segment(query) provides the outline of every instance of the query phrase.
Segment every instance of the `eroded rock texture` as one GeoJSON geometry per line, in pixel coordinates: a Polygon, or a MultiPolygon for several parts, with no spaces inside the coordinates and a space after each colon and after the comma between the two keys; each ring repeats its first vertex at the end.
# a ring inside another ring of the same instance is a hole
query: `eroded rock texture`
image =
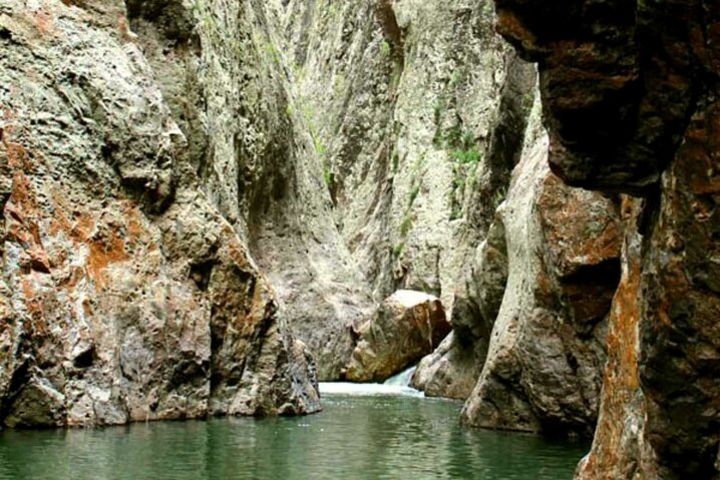
{"type": "MultiPolygon", "coordinates": [[[[615,204],[598,194],[565,186],[549,169],[547,163],[547,137],[529,134],[526,150],[514,173],[508,196],[498,211],[497,221],[503,225],[507,267],[507,279],[501,304],[493,321],[485,362],[478,380],[463,410],[462,417],[465,422],[475,426],[555,433],[573,431],[589,435],[595,423],[601,380],[601,370],[605,360],[604,345],[605,318],[620,275],[620,235],[615,204]]],[[[487,324],[483,319],[478,326],[487,324]]]]}
{"type": "Polygon", "coordinates": [[[720,435],[718,368],[718,159],[720,131],[720,5],[717,0],[679,0],[671,2],[496,0],[499,29],[525,60],[537,61],[547,138],[531,111],[536,72],[494,33],[495,16],[490,1],[170,0],[0,0],[0,189],[3,267],[0,297],[0,419],[7,426],[115,424],[135,420],[194,417],[216,414],[306,413],[319,409],[311,351],[316,354],[320,378],[340,378],[380,301],[399,288],[419,289],[443,299],[454,331],[420,364],[413,381],[430,394],[469,398],[462,416],[471,425],[538,431],[591,431],[601,398],[600,416],[592,452],[579,467],[579,478],[717,478],[720,435]]]}
{"type": "Polygon", "coordinates": [[[192,166],[202,189],[223,216],[247,242],[250,252],[277,292],[280,311],[293,332],[303,339],[316,356],[321,378],[337,378],[353,347],[350,333],[353,326],[361,323],[374,311],[366,281],[350,255],[335,225],[330,194],[323,180],[323,166],[302,111],[295,107],[293,82],[286,57],[288,46],[280,35],[280,16],[286,7],[277,2],[199,0],[191,2],[138,2],[129,10],[133,31],[139,35],[144,52],[158,74],[165,97],[187,135],[193,157],[192,166]],[[187,16],[194,22],[189,32],[181,32],[187,16]]]}
{"type": "Polygon", "coordinates": [[[317,358],[319,377],[338,379],[355,346],[354,332],[371,317],[378,303],[397,288],[413,287],[442,296],[448,305],[490,223],[520,152],[534,73],[494,32],[492,4],[460,6],[439,2],[263,2],[232,0],[80,1],[0,2],[3,49],[2,197],[4,212],[3,342],[12,353],[3,358],[3,414],[13,424],[31,424],[29,404],[38,405],[45,423],[113,423],[142,418],[171,418],[218,413],[304,412],[317,409],[310,356],[286,329],[302,339],[317,358]]]}
{"type": "Polygon", "coordinates": [[[620,278],[621,231],[618,219],[618,205],[613,198],[567,186],[547,168],[548,137],[541,123],[540,102],[536,103],[529,120],[518,162],[513,171],[508,196],[497,211],[486,236],[471,260],[464,284],[456,290],[452,322],[454,331],[433,354],[422,360],[413,378],[413,384],[429,394],[467,399],[462,416],[464,423],[476,426],[560,434],[572,432],[590,436],[596,422],[605,353],[606,320],[613,295],[620,278]]]}
{"type": "MultiPolygon", "coordinates": [[[[6,426],[44,426],[118,424],[130,421],[196,417],[219,414],[276,414],[307,413],[319,409],[312,360],[302,343],[288,335],[272,289],[251,258],[244,237],[224,217],[198,185],[195,167],[201,162],[188,119],[169,108],[153,70],[130,29],[124,3],[116,1],[63,2],[58,0],[0,1],[0,103],[2,107],[0,159],[3,212],[3,297],[0,330],[0,420],[6,426]]],[[[180,52],[194,47],[194,40],[177,32],[174,45],[180,52]]]]}
{"type": "Polygon", "coordinates": [[[495,32],[492,3],[461,6],[446,2],[384,1],[193,1],[128,2],[129,23],[157,76],[163,95],[188,141],[186,153],[203,190],[221,214],[247,242],[251,254],[277,291],[280,310],[294,333],[316,354],[321,379],[338,379],[354,347],[353,331],[370,318],[378,303],[399,288],[410,288],[438,295],[450,310],[455,288],[463,279],[465,264],[484,237],[520,148],[535,75],[533,68],[520,60],[495,32]]]}
{"type": "Polygon", "coordinates": [[[644,198],[624,201],[625,242],[622,283],[614,299],[608,340],[609,362],[605,373],[600,420],[591,453],[579,466],[578,478],[718,478],[719,406],[717,317],[718,297],[716,264],[717,238],[717,189],[720,64],[720,5],[717,1],[685,0],[670,2],[554,2],[498,0],[499,28],[525,56],[539,61],[543,102],[553,137],[550,161],[556,171],[569,182],[593,188],[645,193],[644,198]]]}
{"type": "Polygon", "coordinates": [[[420,290],[438,296],[451,313],[455,289],[463,282],[467,261],[484,238],[497,205],[503,199],[510,173],[521,148],[535,74],[533,67],[519,60],[494,31],[494,14],[491,2],[401,1],[289,1],[285,14],[290,69],[297,93],[292,108],[304,118],[323,166],[323,176],[334,206],[334,219],[377,304],[398,289],[420,290]]]}
{"type": "Polygon", "coordinates": [[[450,329],[442,303],[435,297],[418,291],[400,290],[384,300],[371,319],[359,327],[357,333],[357,342],[344,373],[346,379],[354,382],[383,381],[417,362],[424,356],[432,352],[448,334],[450,329]]]}
{"type": "Polygon", "coordinates": [[[506,236],[502,220],[497,217],[489,228],[487,238],[478,246],[475,256],[471,261],[465,284],[456,294],[453,313],[452,326],[453,330],[436,351],[421,360],[412,379],[412,385],[430,396],[440,396],[467,400],[477,382],[485,362],[491,333],[503,299],[508,275],[508,265],[506,236]]]}

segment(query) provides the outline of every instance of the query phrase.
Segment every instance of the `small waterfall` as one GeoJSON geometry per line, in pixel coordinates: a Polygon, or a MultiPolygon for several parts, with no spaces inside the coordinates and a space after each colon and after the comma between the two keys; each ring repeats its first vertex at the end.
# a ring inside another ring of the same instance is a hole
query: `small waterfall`
{"type": "Polygon", "coordinates": [[[413,366],[387,380],[383,384],[375,383],[326,382],[320,382],[319,387],[321,396],[326,395],[374,396],[391,395],[401,396],[424,397],[424,392],[419,391],[410,387],[409,384],[416,367],[413,366]]]}
{"type": "Polygon", "coordinates": [[[410,381],[417,367],[413,366],[404,371],[390,378],[384,382],[384,385],[400,386],[405,387],[410,387],[410,381]]]}

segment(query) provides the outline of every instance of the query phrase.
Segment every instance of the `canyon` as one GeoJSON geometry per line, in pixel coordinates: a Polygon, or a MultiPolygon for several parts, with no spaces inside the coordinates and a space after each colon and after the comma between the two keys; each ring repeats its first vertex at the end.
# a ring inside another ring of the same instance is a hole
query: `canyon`
{"type": "Polygon", "coordinates": [[[2,270],[0,285],[0,422],[6,428],[121,425],[130,422],[232,415],[304,415],[322,410],[318,381],[382,381],[418,362],[411,384],[429,396],[463,400],[462,426],[594,439],[590,452],[577,467],[576,479],[720,479],[720,335],[714,321],[720,311],[717,168],[720,151],[720,2],[714,0],[645,1],[431,0],[0,0],[0,183],[2,270]]]}

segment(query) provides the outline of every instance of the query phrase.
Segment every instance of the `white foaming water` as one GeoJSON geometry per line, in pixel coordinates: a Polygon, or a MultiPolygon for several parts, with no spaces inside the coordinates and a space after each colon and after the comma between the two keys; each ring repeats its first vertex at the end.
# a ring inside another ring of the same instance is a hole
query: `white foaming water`
{"type": "Polygon", "coordinates": [[[319,387],[321,395],[340,395],[363,396],[401,396],[424,397],[424,393],[409,387],[371,383],[328,382],[320,382],[319,387]]]}
{"type": "Polygon", "coordinates": [[[413,366],[404,371],[390,378],[384,382],[384,385],[389,385],[410,387],[410,381],[417,367],[413,366]]]}
{"type": "Polygon", "coordinates": [[[319,383],[320,395],[342,395],[365,396],[401,396],[424,397],[424,392],[413,389],[408,385],[416,367],[412,367],[392,377],[382,384],[374,383],[327,382],[319,383]]]}

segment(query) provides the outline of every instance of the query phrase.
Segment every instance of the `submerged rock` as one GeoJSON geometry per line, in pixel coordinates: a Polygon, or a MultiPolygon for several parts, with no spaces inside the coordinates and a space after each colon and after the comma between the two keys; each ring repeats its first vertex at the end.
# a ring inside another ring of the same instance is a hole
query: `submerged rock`
{"type": "Polygon", "coordinates": [[[381,304],[372,319],[361,325],[357,331],[358,341],[344,373],[347,380],[357,382],[383,381],[414,363],[435,349],[450,331],[450,326],[447,322],[442,304],[436,297],[417,291],[401,290],[396,292],[381,304]]]}

